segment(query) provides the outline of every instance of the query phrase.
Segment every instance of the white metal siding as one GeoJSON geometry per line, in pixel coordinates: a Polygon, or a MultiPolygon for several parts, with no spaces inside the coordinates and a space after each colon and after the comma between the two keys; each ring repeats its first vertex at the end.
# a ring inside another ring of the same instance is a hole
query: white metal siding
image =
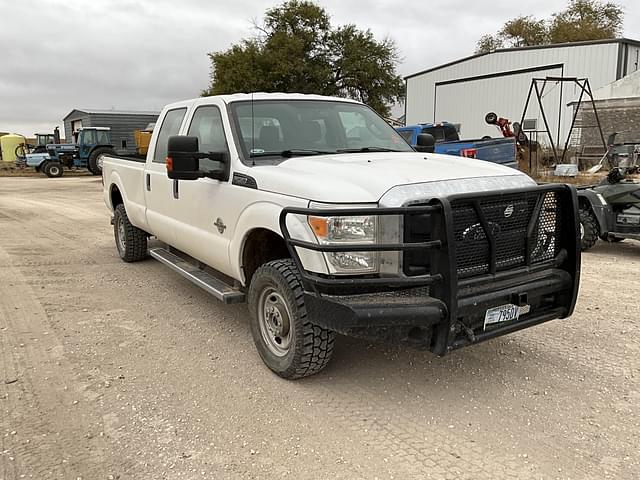
{"type": "MultiPolygon", "coordinates": [[[[560,67],[532,73],[527,73],[495,78],[474,80],[437,86],[436,105],[436,121],[445,121],[449,119],[477,119],[481,121],[462,121],[460,135],[464,138],[480,138],[484,136],[500,136],[497,127],[486,124],[484,120],[486,113],[492,111],[513,121],[519,121],[533,74],[540,77],[549,76],[560,76],[561,71],[560,67]]],[[[556,86],[550,85],[545,96],[546,103],[554,106],[553,110],[549,109],[544,110],[547,116],[553,115],[557,122],[557,110],[560,89],[556,86]]],[[[539,118],[539,111],[536,102],[532,102],[526,118],[539,118]]],[[[537,125],[543,126],[541,118],[537,125]]]]}
{"type": "MultiPolygon", "coordinates": [[[[593,90],[616,80],[619,43],[609,43],[522,50],[500,51],[470,59],[407,79],[406,124],[446,120],[462,124],[462,133],[464,137],[497,134],[496,130],[484,126],[484,114],[493,111],[514,121],[520,121],[531,78],[548,76],[587,77],[593,90]],[[540,67],[540,71],[503,76],[487,79],[473,80],[472,77],[501,73],[506,73],[540,67]],[[440,82],[465,79],[466,82],[436,86],[440,82]],[[560,68],[549,69],[553,65],[563,65],[560,68]]],[[[549,85],[544,104],[552,132],[556,132],[558,121],[558,108],[562,109],[562,122],[561,137],[565,136],[570,124],[571,109],[565,106],[579,95],[579,88],[565,84],[561,100],[559,94],[559,86],[549,85]]],[[[533,108],[532,113],[526,118],[536,118],[537,110],[533,108]]],[[[629,63],[632,56],[630,47],[629,63]]]]}

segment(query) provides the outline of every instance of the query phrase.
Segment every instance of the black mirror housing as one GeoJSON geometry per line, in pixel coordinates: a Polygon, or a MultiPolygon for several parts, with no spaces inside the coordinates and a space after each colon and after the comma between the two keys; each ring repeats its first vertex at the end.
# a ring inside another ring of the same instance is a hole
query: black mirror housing
{"type": "Polygon", "coordinates": [[[422,133],[417,135],[417,144],[415,148],[417,152],[433,153],[434,151],[436,141],[434,136],[428,133],[422,133]]]}
{"type": "Polygon", "coordinates": [[[229,174],[229,156],[227,152],[210,152],[208,153],[199,153],[199,158],[205,158],[217,163],[217,168],[213,168],[202,172],[203,176],[214,179],[223,181],[228,180],[229,174]]]}
{"type": "Polygon", "coordinates": [[[168,146],[166,162],[167,174],[169,178],[181,180],[195,180],[203,176],[199,169],[198,138],[194,136],[171,136],[168,140],[168,146]]]}

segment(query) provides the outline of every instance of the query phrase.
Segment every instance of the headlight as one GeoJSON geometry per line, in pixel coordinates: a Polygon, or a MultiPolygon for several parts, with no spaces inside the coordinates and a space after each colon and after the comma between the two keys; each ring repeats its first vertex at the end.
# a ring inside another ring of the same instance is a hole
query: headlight
{"type": "MultiPolygon", "coordinates": [[[[308,222],[320,244],[327,245],[372,244],[377,243],[377,216],[332,216],[328,217],[308,216],[308,222]]],[[[345,274],[373,273],[378,271],[378,257],[377,252],[363,251],[349,251],[347,252],[328,252],[324,254],[332,273],[345,274]]],[[[319,205],[312,205],[312,208],[317,207],[319,205]]]]}

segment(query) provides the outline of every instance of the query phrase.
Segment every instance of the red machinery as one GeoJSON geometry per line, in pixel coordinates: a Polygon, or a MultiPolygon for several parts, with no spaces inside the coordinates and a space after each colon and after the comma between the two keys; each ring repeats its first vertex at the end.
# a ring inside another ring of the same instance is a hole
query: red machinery
{"type": "Polygon", "coordinates": [[[528,139],[525,133],[520,130],[520,124],[516,122],[512,123],[509,119],[500,117],[499,118],[495,112],[488,112],[485,117],[485,121],[487,124],[494,125],[499,129],[504,137],[515,137],[518,144],[526,144],[528,139]]]}

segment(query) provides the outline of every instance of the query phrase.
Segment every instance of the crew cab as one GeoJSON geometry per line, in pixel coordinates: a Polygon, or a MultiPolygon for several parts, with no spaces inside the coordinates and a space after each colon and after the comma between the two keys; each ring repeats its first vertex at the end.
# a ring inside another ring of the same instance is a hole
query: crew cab
{"type": "Polygon", "coordinates": [[[579,284],[580,258],[576,192],[570,185],[539,185],[520,171],[494,164],[416,151],[371,108],[351,100],[313,95],[256,93],[207,97],[170,104],[161,112],[145,161],[108,155],[103,157],[104,200],[111,211],[117,254],[128,263],[151,256],[226,303],[248,302],[250,329],[259,354],[268,367],[283,378],[299,378],[319,372],[331,358],[336,333],[376,340],[396,342],[444,355],[453,350],[572,314],[579,284]]]}

